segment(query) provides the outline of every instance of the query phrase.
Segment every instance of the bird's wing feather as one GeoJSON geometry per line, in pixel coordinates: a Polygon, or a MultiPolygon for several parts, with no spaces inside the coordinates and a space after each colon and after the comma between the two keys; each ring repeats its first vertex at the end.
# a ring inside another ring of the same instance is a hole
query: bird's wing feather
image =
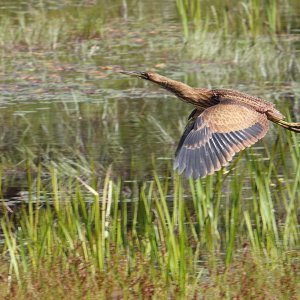
{"type": "Polygon", "coordinates": [[[183,144],[185,139],[192,129],[193,129],[195,121],[199,115],[199,114],[203,112],[204,110],[196,108],[190,113],[190,114],[188,118],[188,122],[186,126],[178,144],[175,154],[176,157],[178,153],[178,152],[181,148],[183,144]]]}
{"type": "Polygon", "coordinates": [[[231,161],[234,154],[256,143],[259,139],[263,138],[268,130],[268,121],[266,115],[258,112],[246,105],[241,104],[229,99],[207,109],[199,115],[195,115],[189,122],[179,143],[176,153],[174,168],[178,170],[180,174],[184,172],[187,177],[192,176],[195,178],[202,177],[211,174],[220,169],[231,161]]]}
{"type": "Polygon", "coordinates": [[[190,121],[194,119],[201,113],[206,109],[199,108],[195,108],[190,114],[188,117],[188,121],[190,121]]]}

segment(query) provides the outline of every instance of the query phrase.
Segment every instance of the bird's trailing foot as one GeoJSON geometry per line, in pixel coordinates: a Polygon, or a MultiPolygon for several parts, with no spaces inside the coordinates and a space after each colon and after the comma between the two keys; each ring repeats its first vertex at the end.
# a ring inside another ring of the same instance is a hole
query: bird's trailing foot
{"type": "Polygon", "coordinates": [[[300,123],[291,123],[281,120],[277,122],[277,124],[288,130],[300,133],[300,123]]]}

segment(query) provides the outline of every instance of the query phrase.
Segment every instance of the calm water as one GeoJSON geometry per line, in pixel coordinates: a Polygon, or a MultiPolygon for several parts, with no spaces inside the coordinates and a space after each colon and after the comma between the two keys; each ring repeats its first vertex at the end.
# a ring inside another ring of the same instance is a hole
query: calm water
{"type": "MultiPolygon", "coordinates": [[[[2,50],[0,71],[1,81],[0,120],[1,131],[0,142],[2,168],[7,181],[14,181],[24,174],[26,158],[44,162],[57,161],[72,165],[75,161],[80,165],[100,164],[105,170],[112,163],[115,177],[120,175],[126,179],[150,177],[153,163],[157,164],[161,173],[171,165],[175,149],[187,117],[192,108],[153,85],[118,74],[120,69],[139,70],[151,69],[194,86],[236,88],[278,102],[280,108],[288,108],[294,118],[299,120],[299,97],[300,93],[299,74],[299,24],[300,7],[296,2],[292,14],[282,13],[284,23],[289,17],[289,35],[283,38],[287,41],[293,40],[289,55],[291,55],[291,65],[295,65],[295,74],[281,72],[274,78],[270,70],[249,64],[247,68],[217,56],[204,60],[198,53],[205,50],[205,44],[194,45],[196,50],[192,51],[186,47],[182,32],[182,25],[174,1],[108,1],[77,1],[59,1],[2,1],[0,5],[0,17],[17,19],[24,15],[29,25],[36,12],[43,11],[50,18],[55,18],[58,13],[71,14],[79,10],[88,19],[92,12],[99,13],[105,29],[103,35],[88,39],[76,38],[64,43],[58,43],[55,49],[36,45],[30,50],[22,44],[10,50],[2,50]]],[[[271,144],[277,132],[273,129],[263,143],[271,144]]],[[[262,144],[258,144],[257,153],[263,155],[262,144]]],[[[272,42],[266,40],[265,45],[272,42]]]]}

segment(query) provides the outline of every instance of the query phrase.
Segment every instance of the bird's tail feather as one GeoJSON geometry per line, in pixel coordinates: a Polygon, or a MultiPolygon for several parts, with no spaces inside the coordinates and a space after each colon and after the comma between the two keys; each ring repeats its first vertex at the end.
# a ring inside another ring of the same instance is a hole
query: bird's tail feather
{"type": "Polygon", "coordinates": [[[292,131],[300,133],[300,123],[291,123],[281,120],[277,121],[276,123],[284,128],[289,130],[292,131]]]}

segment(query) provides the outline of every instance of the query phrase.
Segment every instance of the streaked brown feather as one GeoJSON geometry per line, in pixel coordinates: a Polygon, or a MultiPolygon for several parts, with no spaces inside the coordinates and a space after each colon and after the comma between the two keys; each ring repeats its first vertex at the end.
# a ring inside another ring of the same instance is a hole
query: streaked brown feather
{"type": "MultiPolygon", "coordinates": [[[[256,108],[254,109],[260,112],[264,112],[275,109],[274,108],[274,104],[257,97],[238,91],[229,89],[214,89],[210,91],[212,91],[220,101],[226,100],[225,101],[231,100],[248,105],[256,108]]],[[[279,116],[283,117],[281,114],[279,116]]]]}
{"type": "Polygon", "coordinates": [[[242,105],[229,99],[207,109],[201,114],[193,117],[189,126],[186,131],[176,152],[175,164],[174,167],[187,176],[193,176],[194,178],[203,177],[213,173],[229,163],[236,153],[254,144],[265,135],[268,130],[268,121],[266,115],[258,112],[246,105],[242,105]]]}

